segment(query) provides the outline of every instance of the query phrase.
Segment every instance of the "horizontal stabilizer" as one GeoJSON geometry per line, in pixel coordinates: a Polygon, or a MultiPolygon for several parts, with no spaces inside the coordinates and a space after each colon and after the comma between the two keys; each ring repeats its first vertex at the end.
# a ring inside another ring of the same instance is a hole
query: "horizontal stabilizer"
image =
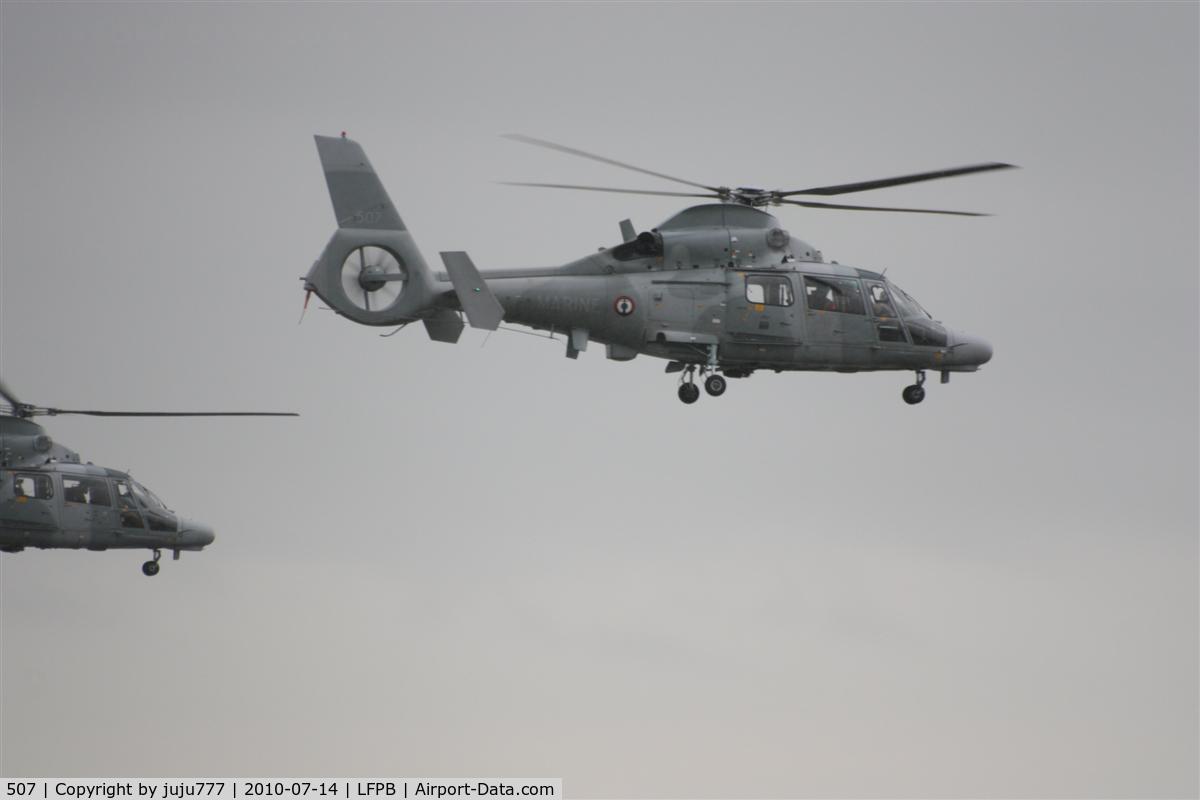
{"type": "Polygon", "coordinates": [[[497,329],[504,316],[504,309],[481,276],[466,252],[440,252],[441,257],[445,265],[463,311],[472,327],[490,330],[497,329]]]}
{"type": "Polygon", "coordinates": [[[429,338],[434,341],[449,343],[457,343],[465,326],[460,315],[455,311],[448,309],[443,309],[434,316],[423,320],[429,338]]]}
{"type": "Polygon", "coordinates": [[[342,137],[314,136],[339,228],[405,230],[403,223],[361,146],[355,141],[342,137]]]}

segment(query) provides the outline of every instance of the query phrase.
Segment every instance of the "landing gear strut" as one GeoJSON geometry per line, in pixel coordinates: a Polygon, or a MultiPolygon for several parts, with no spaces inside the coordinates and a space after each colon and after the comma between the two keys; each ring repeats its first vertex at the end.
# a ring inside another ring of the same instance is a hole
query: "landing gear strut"
{"type": "Polygon", "coordinates": [[[925,372],[919,369],[916,373],[916,383],[912,385],[905,387],[902,393],[902,397],[905,402],[910,405],[914,405],[919,403],[925,398],[925,391],[923,387],[925,380],[925,372]]]}
{"type": "Polygon", "coordinates": [[[153,549],[153,560],[146,561],[142,566],[143,575],[150,576],[157,575],[160,569],[159,563],[158,563],[161,557],[161,550],[157,549],[153,549]]]}

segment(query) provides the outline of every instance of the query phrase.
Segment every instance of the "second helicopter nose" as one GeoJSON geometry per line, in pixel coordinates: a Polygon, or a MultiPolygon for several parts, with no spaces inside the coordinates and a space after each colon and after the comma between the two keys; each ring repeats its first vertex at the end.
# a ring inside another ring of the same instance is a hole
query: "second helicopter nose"
{"type": "Polygon", "coordinates": [[[978,366],[987,363],[993,357],[993,347],[986,339],[974,335],[956,332],[954,338],[954,360],[960,363],[978,366]]]}
{"type": "Polygon", "coordinates": [[[193,549],[200,549],[212,543],[215,538],[213,529],[209,526],[193,520],[182,520],[180,536],[181,544],[184,548],[193,549]]]}

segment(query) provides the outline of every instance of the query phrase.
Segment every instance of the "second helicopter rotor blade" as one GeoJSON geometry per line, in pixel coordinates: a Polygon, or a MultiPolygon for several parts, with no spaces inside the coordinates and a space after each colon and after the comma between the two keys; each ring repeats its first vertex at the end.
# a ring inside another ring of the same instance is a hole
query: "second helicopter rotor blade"
{"type": "Polygon", "coordinates": [[[501,134],[505,138],[532,145],[546,148],[630,170],[718,193],[721,189],[646,169],[567,146],[521,134],[501,134]]]}
{"type": "Polygon", "coordinates": [[[500,185],[566,189],[648,195],[708,198],[722,199],[724,195],[715,192],[711,193],[694,193],[646,190],[615,188],[551,183],[499,181],[500,185]]]}
{"type": "Polygon", "coordinates": [[[913,174],[883,179],[781,192],[776,193],[777,198],[797,195],[835,195],[883,188],[994,170],[1015,168],[1015,165],[997,162],[986,163],[913,174]]]}
{"type": "Polygon", "coordinates": [[[986,213],[925,209],[890,207],[877,207],[841,204],[834,204],[817,202],[782,199],[780,203],[805,207],[841,210],[857,210],[935,214],[979,217],[991,215],[986,213]]]}
{"type": "Polygon", "coordinates": [[[285,416],[298,417],[299,413],[291,412],[183,412],[137,411],[139,412],[46,408],[37,410],[40,414],[52,416],[69,414],[111,417],[255,417],[263,416],[270,417],[281,417],[285,416]]]}

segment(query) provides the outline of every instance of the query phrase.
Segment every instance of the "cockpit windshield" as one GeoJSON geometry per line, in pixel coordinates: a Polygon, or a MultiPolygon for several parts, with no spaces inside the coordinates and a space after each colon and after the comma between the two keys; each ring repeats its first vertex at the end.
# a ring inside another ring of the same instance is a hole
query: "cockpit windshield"
{"type": "Polygon", "coordinates": [[[134,493],[146,508],[153,510],[170,511],[170,509],[151,491],[136,481],[131,481],[132,488],[134,493]]]}
{"type": "Polygon", "coordinates": [[[933,319],[931,315],[913,298],[897,286],[892,282],[888,280],[888,285],[891,290],[892,298],[897,306],[902,317],[907,318],[917,317],[918,318],[933,319]]]}

